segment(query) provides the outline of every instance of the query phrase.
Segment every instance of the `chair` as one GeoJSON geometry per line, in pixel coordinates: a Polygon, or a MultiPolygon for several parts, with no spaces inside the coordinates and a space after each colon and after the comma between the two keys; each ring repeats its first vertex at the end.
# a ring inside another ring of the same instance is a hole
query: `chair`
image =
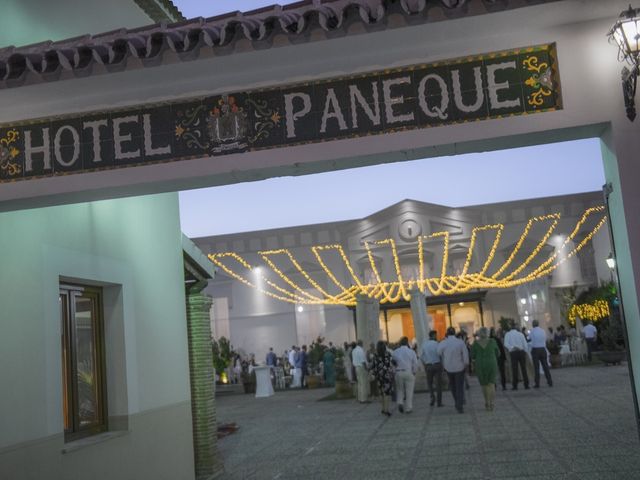
{"type": "Polygon", "coordinates": [[[285,377],[284,368],[280,366],[281,367],[274,367],[275,384],[275,388],[278,390],[284,390],[286,387],[286,379],[285,377]]]}

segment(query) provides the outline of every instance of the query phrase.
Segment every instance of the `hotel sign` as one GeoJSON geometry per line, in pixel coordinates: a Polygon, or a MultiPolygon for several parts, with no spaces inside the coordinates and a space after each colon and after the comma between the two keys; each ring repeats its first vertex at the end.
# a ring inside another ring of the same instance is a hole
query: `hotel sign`
{"type": "Polygon", "coordinates": [[[332,79],[259,90],[237,92],[171,103],[136,106],[124,109],[25,122],[0,126],[0,181],[4,182],[207,157],[204,161],[213,161],[221,155],[392,132],[401,130],[425,128],[562,109],[555,44],[545,45],[332,79]]]}

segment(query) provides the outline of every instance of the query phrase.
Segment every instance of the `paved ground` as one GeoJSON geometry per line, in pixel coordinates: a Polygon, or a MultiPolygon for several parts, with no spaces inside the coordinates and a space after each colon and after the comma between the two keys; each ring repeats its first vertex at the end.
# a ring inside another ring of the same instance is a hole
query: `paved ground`
{"type": "Polygon", "coordinates": [[[331,392],[327,389],[283,392],[266,399],[256,399],[249,395],[226,396],[217,400],[218,422],[237,422],[241,429],[218,442],[225,465],[225,479],[429,479],[552,479],[557,480],[640,479],[640,449],[633,411],[627,368],[598,366],[553,369],[554,388],[498,392],[494,413],[486,412],[480,389],[473,377],[465,413],[461,415],[455,412],[449,392],[445,395],[445,408],[428,407],[428,394],[416,394],[413,413],[409,415],[396,413],[389,419],[381,415],[379,403],[361,405],[352,400],[316,401],[331,392]]]}

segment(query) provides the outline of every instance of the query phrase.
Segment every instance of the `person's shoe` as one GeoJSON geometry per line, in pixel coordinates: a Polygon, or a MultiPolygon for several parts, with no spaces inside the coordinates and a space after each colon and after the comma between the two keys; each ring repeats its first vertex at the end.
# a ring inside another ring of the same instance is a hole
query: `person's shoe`
{"type": "Polygon", "coordinates": [[[392,415],[391,412],[387,411],[386,412],[382,412],[388,417],[390,417],[392,415]]]}
{"type": "Polygon", "coordinates": [[[539,389],[540,387],[541,386],[537,384],[533,386],[535,387],[533,388],[539,389]]]}
{"type": "Polygon", "coordinates": [[[512,387],[511,391],[512,390],[513,391],[517,391],[518,389],[517,385],[516,387],[512,387]]]}
{"type": "Polygon", "coordinates": [[[400,404],[399,406],[398,404],[398,409],[400,413],[404,413],[404,408],[402,404],[400,404]]]}
{"type": "Polygon", "coordinates": [[[464,411],[462,408],[457,409],[459,408],[456,408],[457,412],[461,414],[465,412],[464,411]]]}
{"type": "Polygon", "coordinates": [[[553,387],[553,383],[549,383],[548,385],[549,387],[553,387]]]}
{"type": "Polygon", "coordinates": [[[531,388],[527,385],[524,387],[525,389],[526,390],[531,388]]]}
{"type": "Polygon", "coordinates": [[[435,402],[435,397],[431,397],[430,404],[430,406],[434,406],[435,402]]]}

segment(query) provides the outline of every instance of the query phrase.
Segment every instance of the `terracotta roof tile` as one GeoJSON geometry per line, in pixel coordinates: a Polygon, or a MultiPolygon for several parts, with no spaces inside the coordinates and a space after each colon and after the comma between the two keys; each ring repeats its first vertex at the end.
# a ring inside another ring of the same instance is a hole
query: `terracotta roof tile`
{"type": "Polygon", "coordinates": [[[120,29],[95,35],[86,35],[55,42],[49,41],[17,48],[11,46],[0,49],[0,88],[19,86],[39,79],[26,79],[32,74],[44,81],[53,81],[61,76],[52,74],[67,71],[80,75],[88,75],[92,62],[107,66],[116,66],[123,63],[130,56],[143,60],[158,57],[166,48],[176,52],[179,57],[200,48],[216,48],[228,45],[243,36],[253,42],[262,42],[278,32],[294,37],[312,28],[320,28],[328,32],[338,30],[349,22],[360,22],[370,26],[383,23],[388,15],[396,13],[409,17],[420,17],[426,22],[429,10],[435,7],[450,9],[459,15],[464,15],[472,3],[486,7],[486,12],[507,8],[509,3],[524,4],[544,3],[557,0],[304,0],[282,6],[276,4],[247,12],[233,12],[210,18],[195,18],[171,24],[160,23],[133,29],[120,29]]]}

